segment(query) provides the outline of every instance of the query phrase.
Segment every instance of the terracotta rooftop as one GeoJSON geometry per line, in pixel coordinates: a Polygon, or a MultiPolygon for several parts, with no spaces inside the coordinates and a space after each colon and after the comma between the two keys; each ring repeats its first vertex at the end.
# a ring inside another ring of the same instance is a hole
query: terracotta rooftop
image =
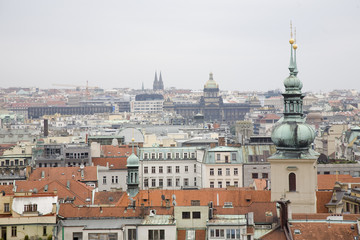
{"type": "Polygon", "coordinates": [[[327,175],[319,174],[318,177],[318,189],[319,191],[324,190],[333,190],[335,183],[335,182],[350,183],[360,183],[360,177],[353,177],[350,175],[327,175]]]}
{"type": "Polygon", "coordinates": [[[328,209],[325,206],[325,204],[329,203],[332,197],[332,191],[318,191],[316,192],[317,208],[317,213],[328,213],[328,209]]]}
{"type": "Polygon", "coordinates": [[[23,181],[16,181],[17,192],[26,192],[30,190],[34,191],[35,187],[39,193],[46,192],[52,192],[56,191],[59,199],[75,198],[74,203],[77,204],[89,204],[89,201],[85,201],[88,199],[91,199],[92,193],[92,188],[78,181],[72,179],[70,180],[60,179],[58,180],[53,180],[31,181],[27,180],[23,181]],[[46,185],[48,186],[46,191],[46,185]],[[67,186],[69,182],[69,187],[67,186]]]}
{"type": "Polygon", "coordinates": [[[109,166],[109,169],[127,169],[126,165],[127,163],[127,157],[100,157],[98,158],[92,158],[92,163],[93,161],[94,166],[109,166]]]}
{"type": "Polygon", "coordinates": [[[319,223],[309,222],[303,222],[299,223],[292,223],[291,227],[290,227],[292,235],[294,240],[308,240],[310,239],[315,240],[317,239],[322,240],[326,239],[327,240],[353,239],[355,236],[359,236],[357,224],[341,223],[333,223],[323,222],[319,223]],[[296,231],[299,234],[295,234],[296,231]]]}
{"type": "MultiPolygon", "coordinates": [[[[211,200],[213,203],[214,207],[220,206],[223,207],[225,202],[232,202],[233,207],[241,207],[250,206],[254,202],[271,202],[271,191],[260,191],[253,190],[249,188],[235,188],[230,190],[222,189],[211,189],[189,190],[141,190],[138,194],[134,199],[137,205],[143,204],[146,206],[164,206],[166,201],[162,201],[162,195],[164,195],[165,199],[168,199],[169,204],[172,205],[173,197],[171,196],[175,195],[176,201],[177,206],[191,206],[191,200],[200,200],[200,206],[204,206],[208,205],[211,200]]],[[[130,201],[127,197],[123,197],[118,204],[121,206],[125,206],[129,205],[130,201]]]]}
{"type": "Polygon", "coordinates": [[[280,227],[280,226],[276,228],[262,237],[258,239],[263,240],[286,240],[286,238],[284,232],[280,227]]]}
{"type": "Polygon", "coordinates": [[[102,191],[100,192],[96,192],[95,195],[95,199],[94,203],[99,205],[106,204],[112,205],[116,205],[121,198],[121,197],[126,193],[122,191],[110,192],[106,191],[102,191]]]}
{"type": "Polygon", "coordinates": [[[81,168],[79,167],[47,167],[37,168],[33,170],[28,179],[32,181],[39,180],[46,180],[67,179],[65,180],[71,179],[84,182],[88,181],[92,181],[97,182],[97,167],[95,166],[86,166],[83,168],[84,172],[84,176],[82,179],[81,172],[81,168]],[[44,172],[44,176],[42,179],[42,172],[44,172]]]}
{"type": "MultiPolygon", "coordinates": [[[[132,152],[132,146],[124,145],[120,146],[106,145],[101,145],[101,152],[102,156],[107,157],[123,157],[130,156],[132,152]]],[[[134,151],[136,155],[136,149],[138,148],[134,148],[134,151]]]]}

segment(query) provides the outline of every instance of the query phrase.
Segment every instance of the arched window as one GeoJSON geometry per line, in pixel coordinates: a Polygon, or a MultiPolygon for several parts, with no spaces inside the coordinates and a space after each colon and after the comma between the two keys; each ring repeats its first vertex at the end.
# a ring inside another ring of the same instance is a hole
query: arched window
{"type": "Polygon", "coordinates": [[[289,176],[289,191],[291,192],[295,192],[296,190],[296,174],[294,173],[290,173],[289,176]]]}

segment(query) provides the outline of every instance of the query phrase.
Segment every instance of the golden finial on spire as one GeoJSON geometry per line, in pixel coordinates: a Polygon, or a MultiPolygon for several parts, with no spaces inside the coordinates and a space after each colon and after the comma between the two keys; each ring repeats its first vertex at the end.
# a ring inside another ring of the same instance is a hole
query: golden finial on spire
{"type": "Polygon", "coordinates": [[[292,21],[290,21],[290,33],[291,39],[289,41],[290,44],[293,44],[295,42],[293,38],[292,23],[292,21]]]}
{"type": "Polygon", "coordinates": [[[298,46],[297,47],[296,40],[296,28],[294,28],[294,42],[295,44],[293,46],[294,49],[296,50],[298,46]]]}

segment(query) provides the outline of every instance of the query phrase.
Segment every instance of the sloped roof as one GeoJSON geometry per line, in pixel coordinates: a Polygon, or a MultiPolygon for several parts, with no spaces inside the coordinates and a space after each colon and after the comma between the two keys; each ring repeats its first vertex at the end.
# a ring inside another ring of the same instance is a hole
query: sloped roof
{"type": "Polygon", "coordinates": [[[112,192],[106,191],[100,191],[102,192],[97,192],[95,193],[95,197],[94,204],[99,204],[97,205],[106,204],[115,205],[121,198],[125,192],[121,191],[112,192]]]}
{"type": "Polygon", "coordinates": [[[82,179],[81,172],[81,168],[79,167],[48,167],[36,168],[30,175],[28,179],[32,181],[39,180],[45,180],[68,179],[72,179],[85,182],[88,181],[97,181],[97,167],[95,166],[86,166],[83,168],[84,172],[84,176],[82,179]],[[44,178],[42,178],[42,172],[44,172],[44,178]]]}
{"type": "Polygon", "coordinates": [[[356,236],[358,236],[358,229],[357,224],[351,223],[335,223],[323,222],[319,223],[309,222],[293,222],[290,227],[292,235],[294,240],[306,240],[310,239],[315,240],[317,239],[322,240],[326,239],[327,240],[352,239],[356,236]],[[294,234],[294,230],[300,230],[300,234],[294,234]],[[352,225],[355,229],[350,229],[352,225]]]}
{"type": "Polygon", "coordinates": [[[332,196],[332,191],[318,191],[316,192],[317,208],[317,213],[328,213],[328,209],[324,206],[331,200],[332,196]]]}
{"type": "MultiPolygon", "coordinates": [[[[162,195],[164,195],[165,199],[169,199],[171,207],[172,205],[173,195],[175,195],[176,206],[191,206],[191,200],[200,200],[200,206],[204,206],[208,205],[211,200],[214,206],[223,206],[225,202],[232,202],[234,207],[249,206],[253,202],[271,202],[271,191],[258,191],[247,188],[235,188],[230,190],[222,189],[211,189],[189,190],[162,190],[158,189],[150,190],[140,190],[138,194],[134,198],[139,205],[143,203],[146,206],[161,206],[165,204],[162,200],[162,195]]],[[[121,206],[129,206],[130,201],[127,197],[123,197],[118,204],[121,206]]]]}
{"type": "MultiPolygon", "coordinates": [[[[132,147],[127,145],[121,146],[105,145],[101,145],[101,147],[102,155],[105,157],[120,157],[129,156],[132,152],[132,147]]],[[[135,146],[134,151],[136,155],[136,151],[137,149],[135,146]]]]}
{"type": "Polygon", "coordinates": [[[318,190],[331,190],[334,188],[335,182],[350,183],[360,183],[360,177],[353,177],[350,175],[327,175],[319,174],[318,176],[317,174],[318,180],[318,190]]]}
{"type": "Polygon", "coordinates": [[[92,158],[92,163],[93,161],[94,166],[109,166],[109,169],[127,169],[127,157],[105,157],[103,158],[92,158]]]}
{"type": "Polygon", "coordinates": [[[91,199],[92,193],[92,188],[78,181],[71,179],[72,180],[60,179],[57,180],[51,180],[31,181],[27,180],[21,181],[16,181],[17,192],[33,190],[36,188],[39,193],[45,192],[45,185],[49,185],[48,186],[47,192],[52,192],[57,191],[58,198],[61,199],[71,198],[75,197],[74,204],[90,204],[86,201],[87,197],[91,199]],[[66,188],[69,180],[70,188],[66,188]]]}

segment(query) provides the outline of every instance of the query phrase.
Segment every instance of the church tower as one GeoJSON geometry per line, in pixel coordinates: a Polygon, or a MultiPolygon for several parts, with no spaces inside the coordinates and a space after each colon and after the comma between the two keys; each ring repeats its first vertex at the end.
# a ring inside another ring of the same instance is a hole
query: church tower
{"type": "Polygon", "coordinates": [[[127,159],[127,192],[128,196],[132,197],[136,196],[139,191],[139,158],[135,155],[134,150],[134,139],[132,139],[132,153],[127,159]]]}
{"type": "Polygon", "coordinates": [[[315,136],[315,132],[312,127],[305,123],[305,118],[303,112],[303,101],[304,95],[301,91],[303,84],[297,77],[298,71],[296,61],[296,53],[297,45],[292,36],[292,31],[290,41],[291,50],[290,63],[289,67],[290,75],[284,80],[285,92],[282,94],[284,98],[284,110],[282,122],[274,128],[271,137],[278,151],[268,159],[271,167],[271,201],[290,200],[291,206],[292,213],[316,213],[317,168],[317,163],[318,153],[314,152],[310,147],[314,140],[315,136]]]}
{"type": "Polygon", "coordinates": [[[158,88],[159,82],[157,77],[157,73],[155,71],[155,76],[153,84],[153,88],[154,92],[156,90],[158,90],[158,88]]]}
{"type": "Polygon", "coordinates": [[[158,86],[159,91],[160,90],[164,90],[164,86],[161,73],[160,71],[158,86]]]}

